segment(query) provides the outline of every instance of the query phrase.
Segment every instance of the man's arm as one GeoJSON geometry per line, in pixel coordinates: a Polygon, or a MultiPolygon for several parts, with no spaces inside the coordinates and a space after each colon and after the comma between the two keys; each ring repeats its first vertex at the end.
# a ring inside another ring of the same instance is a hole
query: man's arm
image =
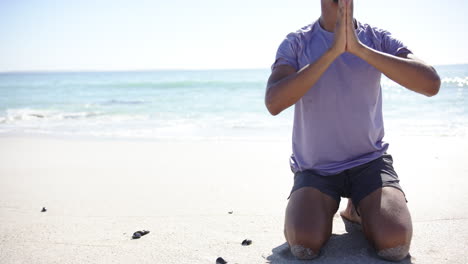
{"type": "Polygon", "coordinates": [[[334,42],[331,48],[322,55],[319,59],[312,63],[305,66],[296,73],[295,69],[291,66],[287,65],[280,65],[275,68],[269,78],[266,91],[265,99],[265,103],[268,110],[272,115],[276,115],[297,102],[320,78],[325,71],[338,56],[345,52],[346,44],[346,17],[344,1],[340,0],[338,11],[334,42]]]}
{"type": "Polygon", "coordinates": [[[441,83],[440,78],[434,68],[428,65],[411,54],[403,54],[399,57],[377,51],[368,47],[361,43],[357,37],[354,29],[353,6],[353,0],[347,0],[346,3],[347,44],[346,51],[347,51],[359,57],[377,69],[391,79],[401,85],[409,89],[427,96],[432,96],[438,93],[441,83]]]}
{"type": "Polygon", "coordinates": [[[417,59],[413,54],[403,54],[397,57],[377,51],[365,46],[363,46],[354,54],[361,58],[376,68],[388,77],[399,84],[415,92],[429,96],[433,96],[437,94],[440,88],[441,83],[440,78],[434,68],[428,65],[421,60],[417,59]]]}
{"type": "Polygon", "coordinates": [[[336,52],[328,51],[312,64],[306,66],[296,73],[295,69],[291,66],[287,65],[280,65],[275,68],[269,78],[265,98],[265,103],[268,110],[272,115],[276,115],[297,102],[301,97],[305,95],[310,88],[316,83],[329,66],[336,58],[338,56],[336,52]]]}

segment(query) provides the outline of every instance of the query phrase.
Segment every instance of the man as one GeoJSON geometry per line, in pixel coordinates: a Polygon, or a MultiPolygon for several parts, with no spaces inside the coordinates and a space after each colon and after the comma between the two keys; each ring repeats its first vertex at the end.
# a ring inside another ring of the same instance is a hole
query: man
{"type": "Polygon", "coordinates": [[[331,235],[332,219],[338,208],[341,196],[349,198],[347,209],[341,213],[343,220],[361,225],[365,235],[375,248],[379,256],[387,260],[398,261],[408,256],[412,233],[412,224],[405,197],[393,168],[391,155],[386,153],[389,144],[383,142],[384,130],[382,116],[382,100],[380,82],[381,73],[410,90],[429,96],[437,95],[440,87],[440,78],[433,68],[415,57],[410,50],[388,32],[359,22],[353,18],[353,0],[321,0],[321,17],[314,23],[288,35],[279,47],[266,90],[265,102],[270,114],[275,115],[295,104],[293,136],[293,154],[291,158],[291,168],[295,174],[293,187],[286,210],[285,223],[285,236],[293,255],[300,259],[311,259],[317,256],[321,248],[331,235]]]}

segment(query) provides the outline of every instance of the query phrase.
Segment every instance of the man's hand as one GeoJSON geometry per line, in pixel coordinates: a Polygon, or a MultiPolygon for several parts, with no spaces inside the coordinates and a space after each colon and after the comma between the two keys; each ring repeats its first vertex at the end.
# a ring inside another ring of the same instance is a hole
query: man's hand
{"type": "Polygon", "coordinates": [[[346,11],[345,0],[339,0],[338,4],[337,15],[337,19],[336,23],[335,28],[334,42],[331,51],[338,56],[345,52],[346,50],[346,28],[347,30],[346,21],[346,11]]]}
{"type": "Polygon", "coordinates": [[[363,46],[363,45],[359,40],[356,33],[355,28],[353,12],[353,0],[344,0],[346,9],[346,51],[355,55],[356,55],[363,46]]]}
{"type": "Polygon", "coordinates": [[[335,28],[335,34],[334,43],[332,47],[332,50],[335,54],[340,55],[345,52],[349,52],[355,54],[359,51],[363,44],[359,40],[356,34],[355,29],[353,13],[353,0],[339,0],[338,3],[337,16],[337,20],[335,28]]]}

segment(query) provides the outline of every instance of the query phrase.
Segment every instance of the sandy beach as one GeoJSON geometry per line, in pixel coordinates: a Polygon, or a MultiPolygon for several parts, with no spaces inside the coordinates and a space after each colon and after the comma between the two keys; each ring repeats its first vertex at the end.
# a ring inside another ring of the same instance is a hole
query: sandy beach
{"type": "MultiPolygon", "coordinates": [[[[13,135],[0,137],[0,263],[215,263],[216,258],[222,257],[230,263],[304,263],[293,259],[289,253],[282,233],[284,213],[293,178],[288,166],[290,141],[142,141],[75,139],[13,135]],[[136,240],[131,239],[133,232],[145,229],[151,233],[136,240]],[[250,239],[254,242],[249,246],[241,246],[243,239],[250,239]],[[40,212],[44,206],[48,212],[40,212]]],[[[414,227],[411,257],[401,263],[468,263],[468,182],[465,178],[468,174],[468,140],[464,138],[438,137],[410,137],[406,138],[387,138],[391,145],[389,152],[394,158],[394,165],[406,193],[414,227]]],[[[333,235],[319,258],[309,263],[388,263],[377,258],[361,233],[347,233],[340,218],[334,218],[333,235]]],[[[347,204],[342,199],[341,208],[347,204]]]]}

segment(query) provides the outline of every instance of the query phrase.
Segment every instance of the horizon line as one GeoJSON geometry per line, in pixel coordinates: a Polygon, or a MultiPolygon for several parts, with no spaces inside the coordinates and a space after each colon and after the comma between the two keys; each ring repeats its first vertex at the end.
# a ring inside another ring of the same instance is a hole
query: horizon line
{"type": "MultiPolygon", "coordinates": [[[[245,68],[186,68],[171,68],[149,69],[55,69],[33,70],[14,70],[0,71],[0,74],[17,73],[79,73],[77,72],[83,73],[90,72],[88,73],[97,72],[145,72],[168,71],[217,71],[240,70],[269,70],[269,67],[249,67],[245,68]]],[[[431,65],[435,67],[442,66],[453,66],[468,65],[468,61],[467,63],[457,63],[441,64],[437,64],[431,65]]]]}
{"type": "Polygon", "coordinates": [[[149,69],[79,69],[75,70],[70,69],[50,70],[18,70],[0,71],[0,74],[7,73],[62,73],[85,72],[140,72],[144,72],[167,71],[216,71],[239,70],[268,70],[270,67],[260,68],[251,67],[249,68],[191,68],[171,68],[149,69]]]}

